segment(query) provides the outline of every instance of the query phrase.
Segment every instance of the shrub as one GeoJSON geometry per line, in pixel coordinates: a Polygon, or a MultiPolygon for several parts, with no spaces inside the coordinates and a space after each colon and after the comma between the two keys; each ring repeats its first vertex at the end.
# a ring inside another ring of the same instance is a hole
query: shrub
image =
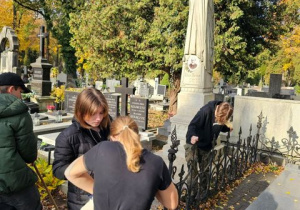
{"type": "MultiPolygon", "coordinates": [[[[52,192],[65,182],[64,180],[60,180],[53,176],[52,169],[52,165],[48,165],[48,163],[45,159],[41,158],[38,158],[35,162],[35,164],[43,179],[50,193],[52,194],[52,192]]],[[[39,178],[36,184],[38,187],[39,192],[42,200],[48,195],[46,190],[42,182],[39,176],[39,178]]],[[[33,166],[29,165],[29,166],[32,170],[36,172],[35,168],[33,166]]]]}

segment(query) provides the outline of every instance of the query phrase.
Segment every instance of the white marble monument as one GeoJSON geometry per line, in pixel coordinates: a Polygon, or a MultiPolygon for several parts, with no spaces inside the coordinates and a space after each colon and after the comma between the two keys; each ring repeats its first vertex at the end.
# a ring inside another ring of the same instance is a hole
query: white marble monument
{"type": "Polygon", "coordinates": [[[0,34],[0,74],[6,72],[11,72],[15,73],[20,74],[18,67],[18,57],[19,41],[13,29],[7,26],[4,26],[0,34]]]}
{"type": "MultiPolygon", "coordinates": [[[[199,109],[208,102],[214,99],[213,92],[212,74],[213,60],[213,55],[214,39],[213,35],[214,31],[214,9],[213,0],[190,0],[189,4],[190,6],[187,32],[185,44],[181,81],[181,90],[178,96],[178,103],[177,114],[171,118],[171,131],[176,126],[178,140],[180,140],[179,150],[176,156],[184,157],[184,147],[186,140],[186,134],[188,125],[199,109]]],[[[171,142],[169,137],[168,144],[163,148],[166,155],[170,146],[171,142]]]]}

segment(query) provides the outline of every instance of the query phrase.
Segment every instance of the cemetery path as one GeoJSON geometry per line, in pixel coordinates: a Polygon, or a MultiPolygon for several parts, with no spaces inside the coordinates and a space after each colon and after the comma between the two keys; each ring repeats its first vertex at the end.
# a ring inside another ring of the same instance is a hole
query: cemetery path
{"type": "Polygon", "coordinates": [[[272,172],[269,172],[265,174],[263,173],[253,173],[251,174],[240,183],[228,196],[228,200],[218,202],[218,206],[220,206],[215,209],[218,209],[245,210],[260,194],[263,191],[277,178],[277,175],[272,172]]]}

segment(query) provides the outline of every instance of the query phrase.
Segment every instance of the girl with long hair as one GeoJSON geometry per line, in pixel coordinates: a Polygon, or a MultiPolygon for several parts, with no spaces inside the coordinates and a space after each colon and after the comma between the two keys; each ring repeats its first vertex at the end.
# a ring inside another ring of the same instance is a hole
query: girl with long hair
{"type": "MultiPolygon", "coordinates": [[[[103,94],[98,90],[94,88],[87,88],[79,94],[76,100],[74,118],[71,125],[59,134],[56,140],[55,147],[53,167],[53,174],[58,178],[63,180],[67,178],[64,175],[66,169],[75,159],[84,154],[100,142],[108,140],[111,119],[108,113],[108,107],[107,102],[103,94]]],[[[90,194],[78,188],[71,183],[68,183],[67,204],[69,210],[78,210],[88,202],[90,198],[90,194]]]]}
{"type": "Polygon", "coordinates": [[[112,141],[102,142],[97,145],[88,152],[73,162],[66,170],[65,175],[70,182],[93,195],[94,207],[95,210],[105,209],[106,210],[112,209],[149,210],[155,196],[166,208],[175,209],[178,204],[178,195],[177,190],[171,179],[168,169],[162,158],[154,154],[147,150],[142,148],[137,124],[129,116],[123,116],[114,120],[111,125],[110,137],[112,141]],[[88,171],[94,171],[94,179],[89,175],[88,171]]]}

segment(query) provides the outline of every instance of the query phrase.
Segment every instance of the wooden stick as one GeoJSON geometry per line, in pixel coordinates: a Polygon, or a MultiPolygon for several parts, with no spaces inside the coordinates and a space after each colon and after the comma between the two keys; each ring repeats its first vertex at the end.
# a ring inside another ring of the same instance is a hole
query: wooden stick
{"type": "Polygon", "coordinates": [[[38,175],[42,183],[48,194],[50,198],[50,199],[54,205],[56,210],[60,210],[59,209],[51,194],[44,181],[38,169],[35,164],[36,163],[32,163],[32,164],[34,167],[36,171],[36,172],[38,175]]]}

